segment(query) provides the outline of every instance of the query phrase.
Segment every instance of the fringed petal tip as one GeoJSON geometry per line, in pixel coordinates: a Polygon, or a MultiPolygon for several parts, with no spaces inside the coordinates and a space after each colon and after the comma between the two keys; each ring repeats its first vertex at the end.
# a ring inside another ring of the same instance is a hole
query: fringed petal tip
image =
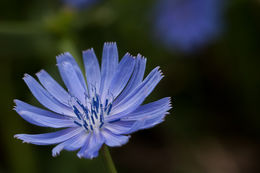
{"type": "Polygon", "coordinates": [[[89,154],[83,155],[78,153],[77,156],[78,158],[83,159],[83,158],[86,159],[90,159],[91,160],[99,156],[98,155],[98,154],[91,155],[89,154]]]}
{"type": "Polygon", "coordinates": [[[29,78],[30,77],[31,77],[29,74],[25,73],[23,78],[21,79],[25,80],[29,78]]]}
{"type": "Polygon", "coordinates": [[[13,136],[15,139],[19,139],[19,134],[17,134],[13,136]]]}
{"type": "Polygon", "coordinates": [[[15,108],[20,100],[16,99],[13,100],[13,101],[15,105],[14,108],[15,108]]]}
{"type": "Polygon", "coordinates": [[[17,134],[13,136],[15,137],[13,138],[18,139],[24,141],[23,136],[26,134],[17,134]]]}
{"type": "Polygon", "coordinates": [[[69,52],[65,52],[63,53],[62,53],[56,56],[56,58],[57,60],[64,57],[65,56],[72,56],[69,52]]]}
{"type": "Polygon", "coordinates": [[[42,74],[47,72],[43,69],[42,69],[36,73],[34,74],[37,76],[41,75],[42,74]]]}
{"type": "Polygon", "coordinates": [[[117,46],[116,42],[106,42],[105,41],[104,46],[117,46]]]}
{"type": "Polygon", "coordinates": [[[91,52],[89,51],[93,52],[92,51],[94,52],[94,48],[92,47],[87,49],[86,49],[82,51],[82,53],[87,52],[91,52]]]}
{"type": "Polygon", "coordinates": [[[60,150],[55,147],[54,149],[53,147],[52,153],[52,157],[56,157],[60,155],[60,151],[62,150],[60,150]]]}
{"type": "Polygon", "coordinates": [[[159,74],[160,73],[162,79],[164,76],[162,70],[161,71],[160,66],[157,66],[158,70],[159,74]]]}
{"type": "Polygon", "coordinates": [[[60,62],[67,61],[68,61],[67,58],[72,58],[72,56],[69,52],[65,52],[63,53],[62,53],[56,56],[56,60],[57,62],[56,66],[59,66],[60,64],[60,62]]]}
{"type": "MultiPolygon", "coordinates": [[[[168,110],[172,109],[173,108],[172,103],[172,98],[170,97],[166,97],[168,100],[168,110]]],[[[167,113],[169,113],[168,111],[167,113]]]]}
{"type": "Polygon", "coordinates": [[[168,101],[168,106],[170,110],[172,107],[172,101],[171,97],[166,97],[166,98],[168,101]]]}
{"type": "Polygon", "coordinates": [[[15,105],[14,105],[12,110],[16,111],[17,113],[18,109],[18,105],[20,101],[21,102],[20,100],[16,99],[13,100],[13,101],[15,105]]]}
{"type": "Polygon", "coordinates": [[[81,159],[83,158],[86,159],[91,159],[91,160],[97,157],[98,157],[99,153],[99,148],[98,150],[93,152],[91,151],[84,153],[83,154],[80,150],[77,154],[77,157],[81,159]]]}
{"type": "Polygon", "coordinates": [[[17,134],[13,136],[15,137],[13,138],[17,139],[22,140],[22,143],[26,143],[29,144],[30,142],[25,140],[24,137],[23,139],[24,134],[17,134]]]}
{"type": "Polygon", "coordinates": [[[147,58],[139,53],[137,55],[137,59],[140,59],[144,61],[145,63],[147,60],[147,58]]]}
{"type": "Polygon", "coordinates": [[[124,56],[124,57],[127,56],[133,59],[136,59],[136,56],[131,55],[128,51],[124,56]]]}
{"type": "Polygon", "coordinates": [[[160,75],[162,79],[164,76],[162,70],[161,71],[160,66],[158,66],[154,68],[154,71],[158,72],[160,75]]]}

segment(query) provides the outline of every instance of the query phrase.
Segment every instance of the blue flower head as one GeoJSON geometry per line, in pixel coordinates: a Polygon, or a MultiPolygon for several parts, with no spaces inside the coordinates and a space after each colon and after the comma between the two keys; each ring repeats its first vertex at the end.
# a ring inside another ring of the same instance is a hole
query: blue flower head
{"type": "Polygon", "coordinates": [[[202,46],[207,43],[214,38],[220,33],[221,27],[221,4],[222,0],[159,0],[161,1],[157,4],[155,22],[155,31],[158,38],[168,47],[172,49],[174,47],[182,51],[191,51],[202,46]]]}
{"type": "Polygon", "coordinates": [[[41,104],[49,110],[45,110],[28,104],[19,100],[15,100],[16,105],[15,110],[21,117],[30,123],[43,127],[62,128],[64,129],[55,132],[40,134],[18,134],[14,136],[24,142],[39,145],[48,145],[57,144],[52,151],[53,156],[58,155],[63,149],[71,151],[78,150],[77,156],[80,158],[93,158],[98,156],[98,152],[102,145],[105,144],[111,147],[121,146],[128,142],[131,133],[143,129],[150,128],[164,121],[165,116],[171,107],[170,98],[167,97],[151,103],[141,105],[144,100],[148,96],[163,77],[159,67],[154,68],[143,80],[147,59],[138,54],[136,58],[126,53],[120,62],[118,62],[118,53],[116,43],[105,43],[103,50],[101,69],[93,49],[83,51],[83,57],[87,84],[85,78],[75,60],[69,53],[60,54],[57,58],[57,65],[61,76],[68,90],[63,89],[46,71],[42,70],[36,74],[39,82],[29,75],[25,74],[24,80],[27,85],[34,96],[41,104]]]}

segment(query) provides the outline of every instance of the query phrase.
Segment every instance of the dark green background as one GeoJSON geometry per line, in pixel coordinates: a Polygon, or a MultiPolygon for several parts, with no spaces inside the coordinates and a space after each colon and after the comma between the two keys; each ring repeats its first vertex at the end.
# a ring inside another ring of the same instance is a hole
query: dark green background
{"type": "Polygon", "coordinates": [[[56,158],[51,157],[51,146],[37,146],[25,144],[13,138],[14,133],[39,133],[53,130],[36,127],[26,122],[12,110],[14,97],[35,105],[39,105],[27,88],[22,79],[24,73],[34,74],[44,68],[60,82],[56,65],[55,56],[65,51],[69,51],[81,62],[81,51],[93,47],[100,58],[104,41],[117,41],[120,57],[129,52],[134,55],[140,53],[147,58],[147,73],[156,66],[160,65],[165,77],[146,101],[152,101],[168,96],[172,97],[173,107],[165,122],[151,129],[138,132],[132,135],[129,143],[119,148],[110,149],[118,171],[127,173],[138,172],[193,173],[259,173],[259,153],[260,112],[259,108],[260,94],[259,90],[260,86],[259,72],[260,58],[259,54],[260,38],[260,1],[240,0],[227,1],[223,13],[223,30],[221,36],[203,48],[192,53],[172,52],[166,49],[158,41],[153,39],[152,28],[153,18],[151,12],[155,1],[147,0],[104,0],[89,9],[77,12],[62,6],[59,1],[50,0],[46,1],[26,0],[0,0],[0,9],[0,96],[1,113],[0,124],[0,172],[50,173],[61,172],[65,173],[88,172],[106,172],[102,157],[92,160],[77,159],[75,152],[64,151],[56,158]]]}

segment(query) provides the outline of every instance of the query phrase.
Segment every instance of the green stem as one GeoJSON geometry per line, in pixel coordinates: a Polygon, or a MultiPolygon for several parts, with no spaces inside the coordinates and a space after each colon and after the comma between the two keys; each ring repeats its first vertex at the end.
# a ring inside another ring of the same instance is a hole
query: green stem
{"type": "Polygon", "coordinates": [[[109,173],[117,173],[117,171],[114,164],[108,148],[105,144],[102,148],[102,151],[105,163],[106,163],[106,167],[107,167],[109,173]]]}

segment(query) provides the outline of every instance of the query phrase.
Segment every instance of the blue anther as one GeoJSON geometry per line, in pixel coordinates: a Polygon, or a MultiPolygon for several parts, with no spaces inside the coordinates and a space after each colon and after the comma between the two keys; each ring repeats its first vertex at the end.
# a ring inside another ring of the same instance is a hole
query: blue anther
{"type": "Polygon", "coordinates": [[[109,123],[112,123],[120,121],[120,117],[119,119],[114,119],[116,120],[109,121],[109,123]]]}
{"type": "Polygon", "coordinates": [[[87,119],[89,120],[89,112],[88,109],[85,113],[87,119]]]}
{"type": "Polygon", "coordinates": [[[89,119],[88,110],[86,108],[84,111],[87,119],[89,119]]]}
{"type": "Polygon", "coordinates": [[[100,122],[103,122],[103,118],[104,118],[103,114],[104,113],[100,114],[100,122]]]}
{"type": "Polygon", "coordinates": [[[93,102],[94,106],[93,104],[93,109],[96,109],[98,112],[99,107],[99,103],[95,101],[93,102]]]}
{"type": "Polygon", "coordinates": [[[91,116],[92,123],[95,124],[95,122],[93,116],[91,116]]]}
{"type": "Polygon", "coordinates": [[[99,110],[99,103],[97,101],[96,104],[97,102],[96,107],[96,111],[98,114],[99,110]]]}
{"type": "Polygon", "coordinates": [[[100,104],[101,113],[103,110],[103,104],[100,104]]]}
{"type": "Polygon", "coordinates": [[[101,128],[104,124],[102,121],[101,124],[100,123],[99,128],[101,128]]]}
{"type": "Polygon", "coordinates": [[[98,119],[97,114],[94,110],[94,115],[96,119],[98,119]]]}
{"type": "Polygon", "coordinates": [[[79,111],[76,107],[77,106],[73,106],[73,110],[79,120],[81,120],[81,115],[79,111]]]}
{"type": "Polygon", "coordinates": [[[77,100],[77,102],[83,110],[85,114],[88,114],[88,111],[84,105],[82,104],[77,100]]]}
{"type": "Polygon", "coordinates": [[[89,130],[86,124],[84,124],[83,127],[87,130],[89,130]]]}
{"type": "Polygon", "coordinates": [[[109,99],[106,99],[105,104],[105,112],[107,110],[108,100],[109,99]]]}
{"type": "Polygon", "coordinates": [[[80,104],[80,106],[84,111],[85,108],[83,104],[81,104],[81,102],[77,100],[76,102],[77,102],[79,106],[80,104]]]}
{"type": "Polygon", "coordinates": [[[81,127],[82,127],[82,124],[78,123],[80,122],[74,121],[75,124],[81,127]]]}
{"type": "Polygon", "coordinates": [[[81,105],[81,107],[86,114],[87,114],[88,111],[85,106],[81,105]]]}
{"type": "Polygon", "coordinates": [[[91,124],[90,127],[93,132],[93,128],[91,124]]]}
{"type": "Polygon", "coordinates": [[[83,119],[83,124],[87,126],[88,126],[87,122],[84,120],[83,119]]]}
{"type": "Polygon", "coordinates": [[[80,102],[79,100],[75,101],[81,106],[83,106],[80,102]]]}
{"type": "Polygon", "coordinates": [[[99,103],[99,97],[96,93],[96,98],[98,105],[99,103]]]}
{"type": "Polygon", "coordinates": [[[109,104],[109,109],[108,107],[107,115],[109,115],[111,111],[112,107],[112,104],[109,104]]]}

